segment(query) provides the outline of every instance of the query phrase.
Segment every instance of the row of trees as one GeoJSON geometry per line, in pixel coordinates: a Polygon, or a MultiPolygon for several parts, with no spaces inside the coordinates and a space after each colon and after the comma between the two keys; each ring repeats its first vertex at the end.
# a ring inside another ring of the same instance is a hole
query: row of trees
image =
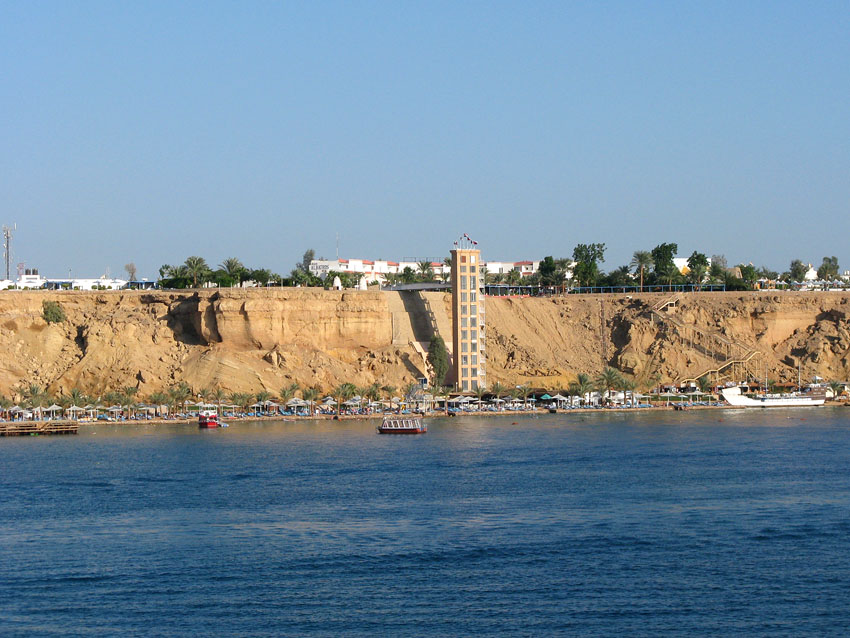
{"type": "MultiPolygon", "coordinates": [[[[185,382],[180,382],[163,391],[153,392],[143,399],[138,394],[138,388],[130,386],[96,395],[88,395],[75,388],[66,394],[52,395],[44,387],[37,384],[27,384],[16,389],[15,393],[18,403],[29,409],[42,409],[54,404],[67,408],[72,406],[83,407],[87,405],[100,406],[121,406],[129,411],[141,405],[168,406],[172,411],[185,410],[188,403],[198,400],[207,403],[221,405],[234,405],[243,410],[258,402],[277,401],[284,403],[297,396],[312,406],[322,397],[330,396],[336,399],[338,409],[341,404],[358,395],[370,401],[386,400],[392,398],[398,390],[395,386],[375,384],[359,387],[350,383],[343,383],[328,391],[316,386],[302,388],[295,382],[281,388],[276,394],[266,391],[255,393],[234,392],[229,393],[217,387],[202,389],[196,392],[185,382]]],[[[7,409],[15,405],[15,400],[0,394],[0,409],[7,409]]],[[[402,390],[407,395],[413,391],[415,384],[410,384],[402,390]]]]}
{"type": "MultiPolygon", "coordinates": [[[[551,286],[640,286],[662,284],[723,284],[728,290],[749,289],[760,279],[789,282],[803,280],[809,267],[800,260],[793,260],[788,270],[781,274],[764,267],[757,268],[751,264],[740,264],[730,269],[724,255],[713,255],[710,260],[706,254],[695,250],[687,259],[687,274],[682,274],[673,262],[679,248],[676,243],[662,243],[649,250],[635,251],[630,263],[605,273],[600,267],[605,259],[606,244],[602,243],[577,244],[569,258],[546,257],[541,261],[537,273],[524,277],[517,269],[506,273],[483,273],[486,284],[498,283],[551,286]]],[[[191,288],[211,283],[221,287],[228,287],[252,281],[260,285],[330,287],[338,277],[343,288],[356,287],[362,278],[361,274],[329,271],[323,279],[311,272],[309,267],[316,253],[310,248],[286,278],[263,268],[247,268],[237,257],[225,259],[214,271],[203,257],[191,256],[180,266],[164,265],[159,270],[159,283],[166,288],[191,288]]],[[[384,277],[388,285],[450,280],[447,267],[435,273],[432,262],[426,260],[417,263],[416,268],[406,266],[401,273],[389,273],[384,277]]],[[[835,280],[839,274],[838,259],[825,256],[816,273],[821,280],[835,280]]],[[[128,273],[135,275],[135,265],[127,264],[128,273]]],[[[443,260],[444,266],[451,266],[450,256],[443,260]]]]}
{"type": "MultiPolygon", "coordinates": [[[[578,244],[573,251],[572,259],[547,257],[541,261],[536,278],[524,279],[529,283],[556,286],[568,283],[579,286],[623,286],[638,285],[641,289],[645,285],[690,283],[695,285],[714,284],[724,284],[727,289],[749,289],[760,279],[789,282],[803,280],[809,267],[800,260],[792,260],[789,270],[780,274],[765,267],[757,268],[751,264],[740,264],[730,269],[724,255],[713,255],[710,260],[705,254],[695,250],[687,259],[687,274],[682,274],[673,261],[679,249],[677,243],[661,243],[649,251],[641,250],[635,252],[629,263],[607,273],[601,272],[600,265],[604,261],[605,243],[578,244]]],[[[831,280],[838,277],[839,267],[837,257],[825,257],[817,272],[820,279],[831,280]]]]}

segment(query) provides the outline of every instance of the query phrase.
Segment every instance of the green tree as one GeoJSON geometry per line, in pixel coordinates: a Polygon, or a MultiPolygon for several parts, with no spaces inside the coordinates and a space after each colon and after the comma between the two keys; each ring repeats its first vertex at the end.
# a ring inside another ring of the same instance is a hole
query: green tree
{"type": "Polygon", "coordinates": [[[639,274],[640,278],[640,290],[643,290],[645,270],[653,265],[652,254],[648,251],[639,250],[634,252],[630,264],[633,269],[634,267],[635,274],[639,274]]]}
{"type": "Polygon", "coordinates": [[[169,399],[168,395],[163,392],[156,392],[149,395],[149,400],[153,405],[155,409],[155,416],[161,416],[161,406],[169,404],[169,399]]]}
{"type": "MultiPolygon", "coordinates": [[[[256,402],[260,404],[265,404],[265,403],[271,399],[272,395],[270,392],[264,390],[259,392],[255,396],[256,402]]],[[[265,406],[263,405],[261,409],[265,409],[265,406]]]]}
{"type": "Polygon", "coordinates": [[[168,389],[168,394],[172,405],[185,409],[186,402],[189,400],[192,395],[191,388],[185,382],[181,382],[168,389]]]}
{"type": "Polygon", "coordinates": [[[301,261],[296,263],[296,270],[305,273],[309,274],[310,272],[309,266],[315,257],[315,251],[312,249],[307,249],[303,255],[301,261]]]}
{"type": "Polygon", "coordinates": [[[629,266],[624,265],[610,272],[600,280],[600,284],[615,287],[622,287],[632,285],[633,281],[629,266]]]}
{"type": "Polygon", "coordinates": [[[606,248],[604,243],[595,243],[591,244],[579,244],[574,248],[573,255],[573,260],[575,263],[573,267],[573,278],[581,286],[591,286],[595,284],[599,276],[599,271],[598,262],[604,262],[604,253],[606,248]]]}
{"type": "Polygon", "coordinates": [[[429,346],[427,359],[428,363],[432,370],[432,381],[435,386],[443,386],[449,367],[448,355],[444,339],[439,335],[435,335],[429,346]]]}
{"type": "Polygon", "coordinates": [[[267,285],[272,278],[272,274],[270,270],[266,269],[255,269],[250,271],[250,279],[258,283],[263,286],[267,285]]]}
{"type": "Polygon", "coordinates": [[[502,383],[496,382],[491,384],[489,390],[497,399],[501,399],[507,393],[507,389],[502,383]]]}
{"type": "Polygon", "coordinates": [[[779,278],[779,273],[775,271],[770,270],[765,266],[761,266],[757,271],[758,278],[762,278],[767,280],[774,281],[779,278]]]}
{"type": "Polygon", "coordinates": [[[794,259],[790,264],[789,272],[791,279],[797,282],[801,282],[803,281],[808,270],[808,266],[798,259],[794,259]]]}
{"type": "Polygon", "coordinates": [[[687,261],[689,272],[688,277],[693,284],[701,284],[703,281],[709,268],[709,261],[705,254],[694,251],[687,261]]]}
{"type": "Polygon", "coordinates": [[[839,265],[837,257],[834,256],[830,257],[825,256],[820,267],[817,270],[817,275],[819,279],[828,281],[837,279],[839,272],[839,265]]]}
{"type": "Polygon", "coordinates": [[[175,288],[180,289],[189,287],[191,283],[192,279],[185,265],[176,266],[164,265],[159,269],[160,275],[160,279],[159,283],[162,288],[175,288]]]}
{"type": "Polygon", "coordinates": [[[281,401],[285,404],[295,396],[299,389],[299,384],[294,382],[290,384],[282,387],[279,392],[279,397],[281,401]]]}
{"type": "Polygon", "coordinates": [[[346,401],[354,397],[357,391],[356,385],[347,382],[340,385],[334,389],[332,394],[337,400],[337,415],[341,415],[341,404],[346,401]]]}
{"type": "Polygon", "coordinates": [[[620,372],[613,368],[608,367],[595,379],[598,391],[604,391],[606,397],[609,402],[611,401],[611,390],[620,386],[623,382],[623,378],[620,372]]]}
{"type": "Polygon", "coordinates": [[[758,279],[758,272],[756,268],[751,264],[743,265],[745,264],[740,264],[737,266],[741,272],[741,279],[749,284],[754,284],[758,279]]]}
{"type": "Polygon", "coordinates": [[[727,263],[725,256],[721,255],[712,255],[710,264],[709,275],[712,281],[716,282],[723,281],[726,273],[727,263]]]}
{"type": "Polygon", "coordinates": [[[676,243],[662,243],[652,249],[651,254],[654,265],[654,271],[660,280],[667,279],[669,285],[672,281],[677,272],[673,259],[678,251],[678,247],[676,243]]]}
{"type": "Polygon", "coordinates": [[[417,276],[413,269],[409,266],[406,266],[403,270],[401,274],[401,279],[402,283],[406,284],[415,283],[417,279],[417,276]]]}
{"type": "Polygon", "coordinates": [[[82,391],[78,388],[74,387],[70,391],[68,396],[69,404],[76,407],[81,407],[87,403],[87,398],[82,391]]]}
{"type": "Polygon", "coordinates": [[[184,263],[187,272],[193,283],[193,288],[197,288],[199,282],[202,284],[211,272],[209,267],[203,257],[195,256],[189,256],[184,263]]]}
{"type": "Polygon", "coordinates": [[[540,280],[540,284],[544,286],[558,286],[562,284],[564,280],[564,270],[559,268],[558,264],[552,256],[547,256],[539,262],[538,271],[540,280]]]}
{"type": "Polygon", "coordinates": [[[238,258],[232,257],[226,259],[219,265],[219,269],[231,284],[240,283],[244,280],[247,270],[241,261],[238,258]]]}
{"type": "Polygon", "coordinates": [[[49,394],[45,388],[37,384],[28,384],[19,391],[25,401],[25,405],[33,410],[38,412],[40,420],[42,414],[41,409],[49,405],[50,399],[49,394]]]}
{"type": "Polygon", "coordinates": [[[476,397],[479,409],[484,395],[488,392],[487,388],[482,385],[478,385],[473,391],[476,397]]]}
{"type": "Polygon", "coordinates": [[[417,273],[419,276],[420,280],[424,282],[431,281],[434,279],[434,275],[433,268],[431,262],[427,260],[424,260],[417,263],[417,273]]]}
{"type": "Polygon", "coordinates": [[[308,405],[309,412],[311,417],[314,415],[314,405],[316,400],[321,394],[320,390],[315,387],[308,387],[301,391],[302,398],[308,405]]]}
{"type": "Polygon", "coordinates": [[[577,376],[576,381],[571,383],[569,387],[569,392],[571,395],[579,397],[582,401],[586,400],[586,395],[594,389],[594,383],[586,373],[579,373],[577,376]]]}

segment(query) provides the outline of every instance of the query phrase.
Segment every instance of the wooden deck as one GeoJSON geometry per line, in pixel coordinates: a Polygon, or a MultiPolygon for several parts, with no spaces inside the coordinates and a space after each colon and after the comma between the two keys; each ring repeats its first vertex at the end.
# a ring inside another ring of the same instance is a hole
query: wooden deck
{"type": "Polygon", "coordinates": [[[69,421],[47,421],[41,422],[22,421],[18,422],[4,422],[0,423],[0,436],[56,435],[73,434],[78,434],[79,425],[75,422],[69,421]]]}

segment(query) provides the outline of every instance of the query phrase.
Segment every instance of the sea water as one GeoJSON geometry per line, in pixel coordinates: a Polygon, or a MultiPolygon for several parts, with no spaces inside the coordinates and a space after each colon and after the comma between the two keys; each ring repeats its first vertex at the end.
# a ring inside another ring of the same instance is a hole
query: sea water
{"type": "Polygon", "coordinates": [[[766,411],[642,412],[432,419],[424,436],[378,436],[372,422],[243,422],[224,430],[201,431],[189,425],[95,425],[83,427],[78,436],[0,439],[0,631],[3,636],[119,635],[124,636],[448,636],[471,635],[534,636],[843,636],[850,631],[850,410],[826,408],[766,411]]]}

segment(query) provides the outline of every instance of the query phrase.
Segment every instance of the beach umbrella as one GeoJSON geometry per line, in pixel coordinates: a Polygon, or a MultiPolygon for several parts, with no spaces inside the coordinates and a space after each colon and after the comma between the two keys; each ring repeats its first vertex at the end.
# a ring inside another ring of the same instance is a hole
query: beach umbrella
{"type": "MultiPolygon", "coordinates": [[[[554,398],[547,393],[540,397],[540,400],[550,400],[554,398]]],[[[534,400],[532,397],[530,400],[534,400]]]]}

